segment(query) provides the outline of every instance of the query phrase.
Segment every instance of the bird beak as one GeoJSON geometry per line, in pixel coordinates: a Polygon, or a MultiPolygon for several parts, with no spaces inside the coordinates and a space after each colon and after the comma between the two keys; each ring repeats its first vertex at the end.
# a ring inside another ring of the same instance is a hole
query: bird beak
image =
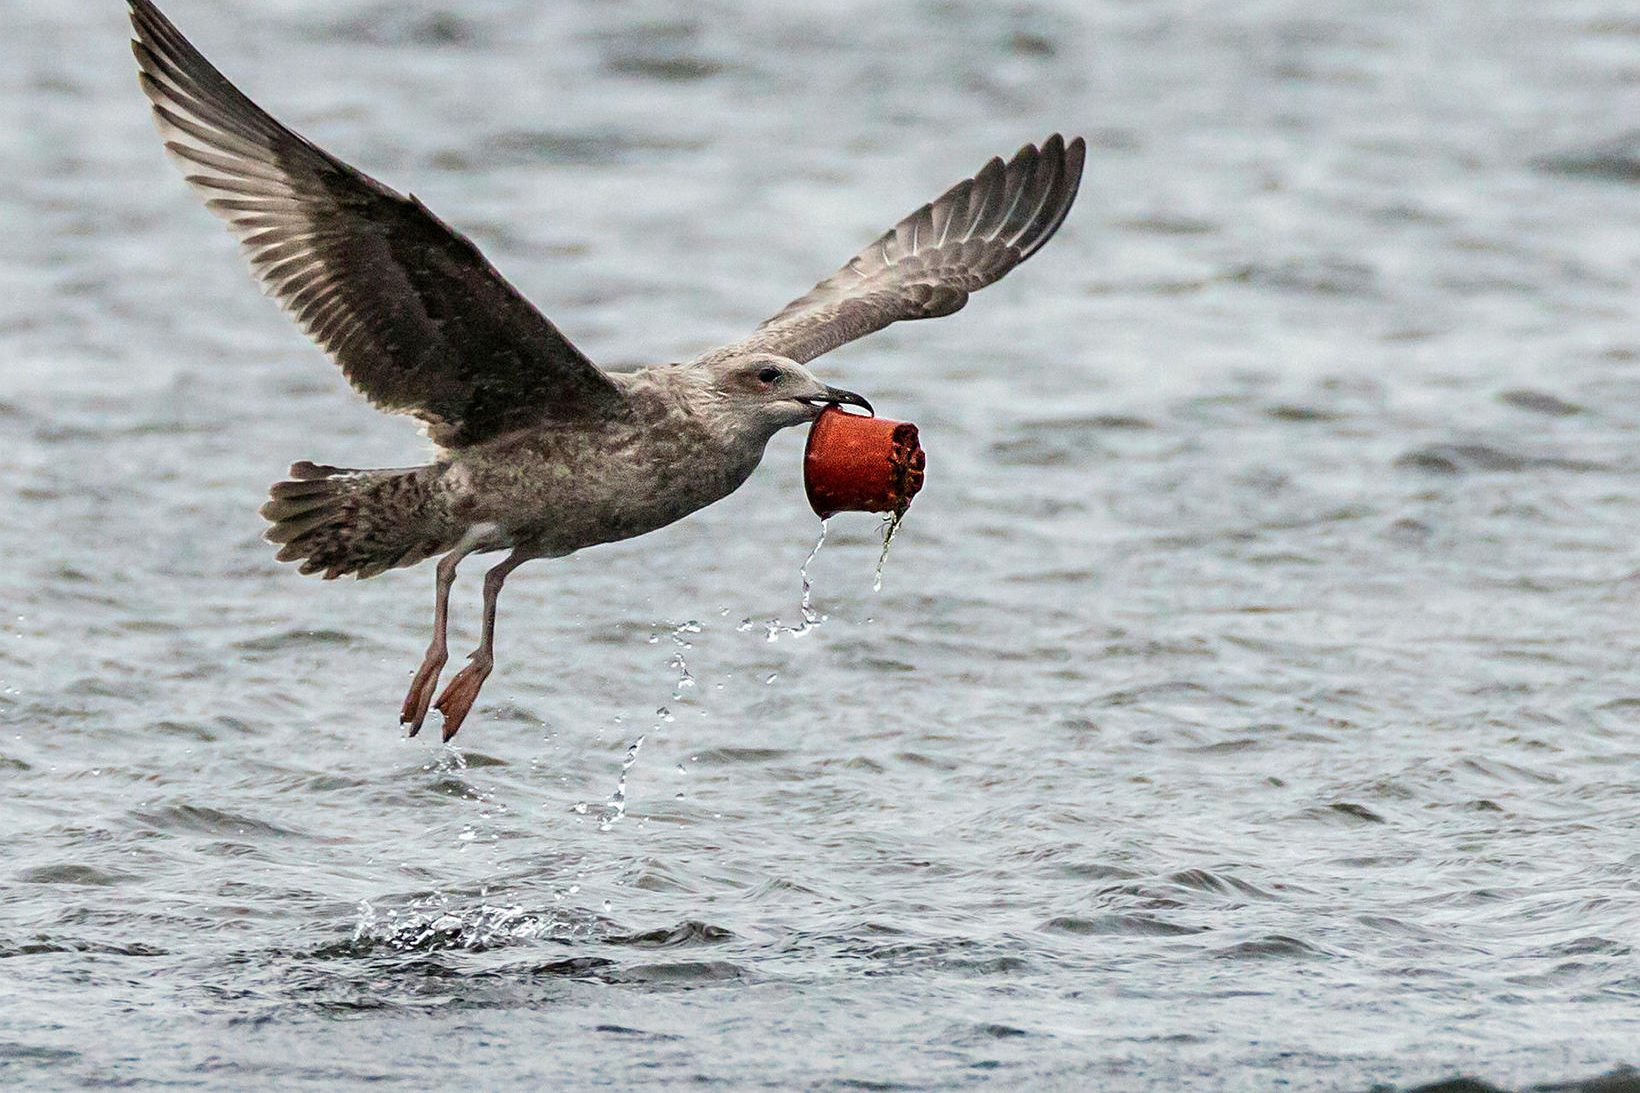
{"type": "Polygon", "coordinates": [[[802,400],[817,405],[829,405],[834,406],[843,404],[861,407],[871,416],[875,416],[875,412],[868,400],[854,392],[834,387],[826,386],[824,395],[802,400]]]}

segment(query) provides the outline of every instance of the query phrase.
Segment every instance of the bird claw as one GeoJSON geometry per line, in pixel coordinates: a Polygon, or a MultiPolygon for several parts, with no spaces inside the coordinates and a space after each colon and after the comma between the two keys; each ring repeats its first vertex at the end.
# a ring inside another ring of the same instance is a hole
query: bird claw
{"type": "Polygon", "coordinates": [[[400,724],[410,726],[407,736],[413,737],[418,734],[428,713],[440,674],[448,658],[442,650],[430,649],[415,676],[401,710],[400,724]]]}
{"type": "Polygon", "coordinates": [[[456,734],[472,707],[482,685],[492,670],[493,663],[486,659],[475,659],[452,679],[434,705],[444,717],[443,739],[446,743],[456,734]]]}

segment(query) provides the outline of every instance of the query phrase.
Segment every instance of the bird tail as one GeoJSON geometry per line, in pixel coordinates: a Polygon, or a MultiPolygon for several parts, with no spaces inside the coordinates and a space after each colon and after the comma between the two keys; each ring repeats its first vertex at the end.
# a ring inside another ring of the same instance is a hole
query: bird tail
{"type": "Polygon", "coordinates": [[[280,562],[301,561],[301,574],[322,573],[326,580],[352,573],[365,580],[389,569],[415,564],[454,545],[459,533],[435,487],[442,468],[432,465],[407,469],[361,470],[324,466],[304,461],[290,466],[288,480],[275,483],[259,513],[273,525],[265,534],[266,540],[283,545],[276,557],[280,562]]]}

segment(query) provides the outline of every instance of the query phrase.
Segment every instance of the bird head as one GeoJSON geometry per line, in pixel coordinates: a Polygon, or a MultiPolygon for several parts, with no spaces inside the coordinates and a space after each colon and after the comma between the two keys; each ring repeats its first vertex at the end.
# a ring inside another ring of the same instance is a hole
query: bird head
{"type": "Polygon", "coordinates": [[[766,438],[783,428],[813,422],[827,407],[843,404],[857,406],[874,413],[869,402],[861,395],[823,383],[802,365],[788,358],[766,353],[754,353],[712,365],[712,393],[743,423],[766,438]]]}

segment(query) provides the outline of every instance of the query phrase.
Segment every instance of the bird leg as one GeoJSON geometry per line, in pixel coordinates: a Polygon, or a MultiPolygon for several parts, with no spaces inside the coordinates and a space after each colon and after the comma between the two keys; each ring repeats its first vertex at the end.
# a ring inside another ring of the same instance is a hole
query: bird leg
{"type": "Polygon", "coordinates": [[[454,736],[470,711],[482,685],[494,667],[493,645],[498,597],[506,576],[530,557],[516,551],[487,572],[484,581],[484,604],[482,638],[479,645],[469,657],[470,663],[451,680],[435,704],[436,708],[444,715],[443,738],[446,743],[454,736]]]}
{"type": "Polygon", "coordinates": [[[447,661],[447,626],[449,598],[457,566],[472,550],[458,547],[444,556],[437,565],[436,597],[432,639],[402,707],[400,723],[410,725],[408,735],[413,737],[419,733],[433,698],[441,672],[447,661]]]}

